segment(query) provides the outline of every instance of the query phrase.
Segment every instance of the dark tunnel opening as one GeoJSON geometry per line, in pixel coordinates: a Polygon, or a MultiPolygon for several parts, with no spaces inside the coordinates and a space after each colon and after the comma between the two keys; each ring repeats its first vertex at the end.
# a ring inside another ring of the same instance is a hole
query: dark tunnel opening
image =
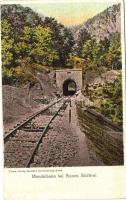
{"type": "Polygon", "coordinates": [[[65,81],[63,85],[63,95],[65,96],[74,95],[76,93],[77,87],[75,81],[74,81],[70,79],[69,79],[65,81]]]}

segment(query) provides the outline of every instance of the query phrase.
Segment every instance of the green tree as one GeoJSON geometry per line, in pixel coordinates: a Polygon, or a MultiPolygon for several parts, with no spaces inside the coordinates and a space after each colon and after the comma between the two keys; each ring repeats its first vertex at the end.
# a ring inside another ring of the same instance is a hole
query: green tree
{"type": "Polygon", "coordinates": [[[101,110],[104,115],[112,119],[114,122],[119,123],[122,121],[122,80],[120,76],[119,78],[115,80],[115,82],[108,87],[103,89],[103,93],[106,97],[102,100],[102,108],[101,110]]]}
{"type": "Polygon", "coordinates": [[[92,50],[92,54],[93,60],[97,63],[97,67],[99,67],[103,64],[99,61],[102,61],[100,59],[103,54],[104,56],[105,49],[104,45],[100,42],[96,42],[98,43],[94,43],[94,46],[92,50]]]}
{"type": "Polygon", "coordinates": [[[93,51],[91,50],[93,50],[95,43],[96,42],[92,40],[88,40],[84,43],[82,51],[82,57],[88,61],[89,62],[93,61],[93,53],[92,55],[93,51]]]}
{"type": "Polygon", "coordinates": [[[107,55],[107,57],[110,59],[108,60],[109,66],[111,66],[111,69],[121,69],[121,43],[120,34],[118,33],[116,33],[112,35],[110,39],[111,42],[110,43],[109,49],[107,55]]]}
{"type": "Polygon", "coordinates": [[[111,38],[107,39],[105,37],[105,40],[97,42],[95,40],[91,40],[91,39],[86,41],[83,46],[82,50],[82,54],[81,55],[87,62],[88,67],[92,69],[98,69],[98,67],[105,67],[110,70],[113,69],[121,69],[121,49],[120,34],[118,33],[114,33],[109,37],[111,38]]]}
{"type": "Polygon", "coordinates": [[[91,36],[85,28],[82,29],[81,28],[78,34],[77,38],[75,42],[76,42],[76,44],[74,48],[74,50],[78,56],[80,56],[83,50],[83,46],[84,46],[87,40],[91,40],[91,36]]]}
{"type": "Polygon", "coordinates": [[[71,53],[73,45],[74,45],[74,39],[72,34],[70,30],[66,28],[61,24],[57,22],[54,18],[45,17],[45,19],[43,23],[42,23],[44,27],[48,27],[52,30],[52,34],[55,42],[55,49],[58,53],[59,55],[59,59],[54,62],[54,65],[60,67],[58,66],[64,67],[65,64],[68,57],[69,57],[69,53],[71,53]]]}
{"type": "Polygon", "coordinates": [[[30,56],[32,48],[32,28],[31,28],[28,26],[24,26],[23,31],[22,29],[22,34],[18,36],[15,40],[14,47],[14,52],[15,58],[17,58],[22,57],[22,58],[27,55],[28,56],[30,56]]]}
{"type": "Polygon", "coordinates": [[[87,40],[84,45],[82,51],[82,58],[84,58],[86,60],[87,64],[87,66],[89,69],[96,70],[98,66],[98,60],[99,56],[101,53],[101,45],[96,43],[96,41],[94,40],[87,40]]]}
{"type": "Polygon", "coordinates": [[[7,20],[3,20],[1,24],[1,28],[2,36],[1,38],[2,42],[1,40],[2,46],[2,66],[5,67],[9,66],[9,65],[11,62],[13,58],[12,50],[14,41],[11,37],[11,27],[7,20]]]}
{"type": "Polygon", "coordinates": [[[38,26],[34,28],[33,33],[33,44],[31,52],[32,57],[35,62],[40,63],[44,65],[52,65],[53,62],[59,59],[59,57],[58,53],[55,49],[55,42],[53,38],[51,29],[47,27],[48,28],[44,28],[40,25],[38,25],[38,26]]]}
{"type": "Polygon", "coordinates": [[[48,27],[45,28],[40,25],[37,26],[31,29],[29,26],[24,26],[24,27],[22,31],[22,35],[17,38],[17,42],[14,44],[14,48],[16,57],[20,58],[24,58],[26,55],[31,58],[33,62],[39,63],[43,65],[47,65],[49,66],[53,64],[53,62],[59,58],[58,53],[55,49],[55,42],[53,38],[51,29],[48,27]]]}

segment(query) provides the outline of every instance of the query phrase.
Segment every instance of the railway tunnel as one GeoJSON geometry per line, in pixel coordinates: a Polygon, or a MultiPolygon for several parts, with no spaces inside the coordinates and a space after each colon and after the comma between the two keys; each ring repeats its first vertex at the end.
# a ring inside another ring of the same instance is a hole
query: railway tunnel
{"type": "Polygon", "coordinates": [[[68,79],[64,81],[63,86],[63,95],[65,96],[74,95],[75,94],[77,90],[77,86],[75,81],[71,79],[68,79]]]}
{"type": "Polygon", "coordinates": [[[64,96],[74,95],[77,91],[82,89],[82,69],[63,69],[59,70],[56,70],[56,84],[57,88],[61,91],[64,96]]]}

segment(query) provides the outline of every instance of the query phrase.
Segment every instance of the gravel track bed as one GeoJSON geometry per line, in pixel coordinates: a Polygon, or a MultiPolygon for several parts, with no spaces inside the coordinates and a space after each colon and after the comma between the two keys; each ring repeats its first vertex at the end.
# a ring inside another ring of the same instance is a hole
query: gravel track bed
{"type": "Polygon", "coordinates": [[[20,130],[16,131],[19,133],[13,138],[13,136],[10,140],[10,141],[14,141],[18,140],[23,141],[28,141],[26,142],[30,141],[33,142],[37,142],[40,137],[40,134],[42,133],[32,132],[27,132],[20,130]]]}
{"type": "Polygon", "coordinates": [[[23,167],[25,166],[30,155],[32,150],[34,149],[34,147],[35,144],[31,143],[33,142],[23,142],[23,143],[20,141],[10,141],[6,143],[4,154],[5,155],[4,158],[4,165],[7,167],[23,167]]]}
{"type": "Polygon", "coordinates": [[[60,112],[58,117],[52,122],[50,126],[50,130],[48,131],[39,147],[37,152],[34,158],[34,160],[30,167],[54,167],[59,166],[59,167],[63,166],[67,166],[67,165],[71,159],[75,159],[73,158],[77,155],[78,147],[78,137],[74,134],[76,133],[72,132],[70,125],[69,127],[69,123],[68,112],[69,109],[68,106],[63,115],[63,111],[60,112]]]}
{"type": "MultiPolygon", "coordinates": [[[[55,105],[46,112],[43,114],[41,114],[33,119],[26,125],[21,130],[17,130],[15,135],[10,137],[8,141],[5,143],[4,147],[4,165],[7,167],[26,167],[28,160],[32,153],[36,145],[39,140],[44,129],[47,125],[48,123],[57,111],[59,109],[59,105],[55,105]]],[[[60,105],[62,105],[61,102],[60,105]]]]}

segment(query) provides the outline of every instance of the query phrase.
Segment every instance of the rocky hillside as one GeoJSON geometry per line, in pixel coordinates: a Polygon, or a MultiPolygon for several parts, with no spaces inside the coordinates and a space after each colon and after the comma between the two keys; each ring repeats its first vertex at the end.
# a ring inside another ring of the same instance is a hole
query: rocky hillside
{"type": "Polygon", "coordinates": [[[113,5],[113,6],[108,8],[102,12],[87,21],[88,22],[83,23],[79,29],[75,31],[74,36],[75,36],[75,40],[78,40],[80,36],[81,38],[81,33],[86,29],[89,34],[90,34],[92,38],[96,39],[98,41],[102,40],[106,37],[108,38],[110,34],[117,32],[121,33],[120,32],[121,28],[121,21],[120,4],[116,4],[118,5],[113,5]]]}

